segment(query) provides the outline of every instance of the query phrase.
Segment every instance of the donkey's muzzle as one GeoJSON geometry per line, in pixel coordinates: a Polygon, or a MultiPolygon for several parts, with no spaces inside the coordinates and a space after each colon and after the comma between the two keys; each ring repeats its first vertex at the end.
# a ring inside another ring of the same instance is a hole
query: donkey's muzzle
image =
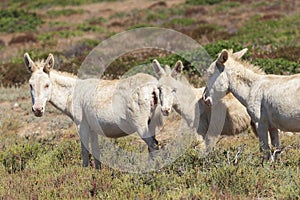
{"type": "Polygon", "coordinates": [[[44,108],[41,106],[42,107],[37,107],[33,106],[32,109],[33,112],[36,117],[42,117],[42,116],[44,112],[44,108]]]}
{"type": "Polygon", "coordinates": [[[168,116],[170,114],[171,110],[171,108],[164,108],[166,109],[162,109],[162,113],[164,116],[168,116]]]}
{"type": "Polygon", "coordinates": [[[212,106],[212,98],[211,97],[207,97],[207,89],[206,86],[202,95],[202,99],[205,104],[210,107],[212,106]]]}

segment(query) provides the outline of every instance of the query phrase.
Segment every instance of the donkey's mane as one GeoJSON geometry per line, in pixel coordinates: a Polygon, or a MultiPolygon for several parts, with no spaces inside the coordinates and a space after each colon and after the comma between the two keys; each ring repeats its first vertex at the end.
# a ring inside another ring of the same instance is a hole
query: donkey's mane
{"type": "Polygon", "coordinates": [[[59,71],[54,69],[51,69],[51,72],[54,72],[60,75],[72,78],[77,78],[77,76],[71,73],[63,71],[59,71]]]}
{"type": "MultiPolygon", "coordinates": [[[[187,86],[191,86],[189,82],[185,76],[181,75],[177,77],[175,77],[173,78],[187,86]]],[[[165,71],[167,76],[171,76],[172,72],[171,68],[169,67],[171,66],[166,65],[165,67],[165,71]]]]}
{"type": "MultiPolygon", "coordinates": [[[[77,78],[77,76],[73,74],[68,72],[60,71],[53,69],[51,69],[51,72],[53,72],[63,76],[74,78],[77,78]]],[[[44,64],[45,66],[45,61],[44,59],[40,60],[40,59],[36,61],[35,62],[35,63],[38,68],[39,69],[43,68],[44,64]]]]}
{"type": "Polygon", "coordinates": [[[264,70],[259,67],[254,65],[247,61],[240,59],[233,55],[233,50],[231,49],[229,50],[228,51],[228,52],[230,56],[231,57],[237,62],[241,64],[242,64],[242,66],[254,72],[254,73],[261,74],[265,74],[264,70]]]}

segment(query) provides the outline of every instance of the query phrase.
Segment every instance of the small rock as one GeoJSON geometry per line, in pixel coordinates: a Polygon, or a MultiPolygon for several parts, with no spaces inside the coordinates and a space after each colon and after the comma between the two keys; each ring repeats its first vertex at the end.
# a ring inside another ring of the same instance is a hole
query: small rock
{"type": "Polygon", "coordinates": [[[292,132],[285,132],[284,131],[285,135],[292,136],[295,134],[292,132]]]}
{"type": "Polygon", "coordinates": [[[19,103],[17,102],[15,102],[13,106],[13,109],[15,109],[19,107],[19,103]]]}

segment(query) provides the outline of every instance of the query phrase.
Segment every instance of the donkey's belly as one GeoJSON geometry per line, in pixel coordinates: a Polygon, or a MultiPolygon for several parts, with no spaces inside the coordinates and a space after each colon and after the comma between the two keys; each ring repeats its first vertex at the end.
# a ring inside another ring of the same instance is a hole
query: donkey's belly
{"type": "Polygon", "coordinates": [[[296,113],[281,113],[273,112],[271,116],[269,121],[273,127],[275,127],[282,130],[283,131],[294,131],[299,132],[300,130],[300,112],[296,113]]]}
{"type": "Polygon", "coordinates": [[[107,123],[101,123],[99,124],[103,132],[102,134],[107,137],[111,138],[115,138],[127,136],[133,133],[134,132],[131,128],[119,126],[117,124],[107,123]]]}

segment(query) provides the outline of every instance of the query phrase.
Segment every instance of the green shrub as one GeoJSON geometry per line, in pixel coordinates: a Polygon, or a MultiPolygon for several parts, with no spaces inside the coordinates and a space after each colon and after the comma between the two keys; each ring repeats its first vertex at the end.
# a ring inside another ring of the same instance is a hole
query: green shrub
{"type": "Polygon", "coordinates": [[[228,9],[240,6],[242,4],[239,2],[232,1],[228,2],[224,2],[220,3],[216,9],[217,10],[219,11],[217,12],[227,11],[228,9]]]}
{"type": "Polygon", "coordinates": [[[18,171],[24,170],[25,167],[29,160],[35,160],[39,153],[43,151],[42,145],[39,143],[35,142],[31,143],[29,142],[27,143],[19,144],[15,144],[8,147],[4,149],[4,151],[0,153],[0,162],[5,168],[9,173],[14,173],[18,171]]]}
{"type": "Polygon", "coordinates": [[[55,167],[65,167],[73,164],[79,160],[80,160],[80,143],[74,140],[68,140],[61,142],[53,147],[52,146],[53,149],[48,152],[51,155],[49,159],[51,160],[51,165],[59,165],[55,167]]]}
{"type": "Polygon", "coordinates": [[[152,21],[163,20],[168,18],[168,12],[167,14],[166,10],[156,11],[158,10],[153,11],[151,10],[147,12],[146,19],[148,21],[152,21]]]}
{"type": "Polygon", "coordinates": [[[195,5],[210,5],[217,4],[223,1],[224,0],[186,0],[187,5],[188,4],[195,5]]]}
{"type": "Polygon", "coordinates": [[[2,9],[4,10],[0,10],[0,32],[6,32],[11,33],[16,32],[31,31],[36,30],[37,26],[43,23],[43,22],[40,18],[36,13],[32,13],[26,12],[22,10],[6,10],[2,9]]]}
{"type": "Polygon", "coordinates": [[[196,21],[194,19],[190,18],[175,18],[171,20],[170,21],[165,23],[165,26],[170,26],[172,27],[177,25],[184,26],[188,26],[194,24],[196,21]]]}
{"type": "Polygon", "coordinates": [[[83,24],[79,25],[76,29],[80,31],[87,32],[104,32],[105,30],[105,28],[101,26],[97,25],[90,25],[86,24],[83,24]]]}
{"type": "MultiPolygon", "coordinates": [[[[217,54],[221,52],[224,49],[233,49],[234,52],[241,50],[246,47],[243,46],[239,43],[229,40],[221,40],[219,41],[205,45],[204,47],[205,49],[208,53],[213,59],[216,58],[217,54]]],[[[244,57],[247,57],[247,53],[246,56],[244,57]]]]}
{"type": "Polygon", "coordinates": [[[300,63],[289,61],[283,58],[273,59],[257,58],[252,61],[253,64],[258,66],[262,68],[266,73],[271,74],[290,74],[299,73],[300,71],[300,63]]]}

